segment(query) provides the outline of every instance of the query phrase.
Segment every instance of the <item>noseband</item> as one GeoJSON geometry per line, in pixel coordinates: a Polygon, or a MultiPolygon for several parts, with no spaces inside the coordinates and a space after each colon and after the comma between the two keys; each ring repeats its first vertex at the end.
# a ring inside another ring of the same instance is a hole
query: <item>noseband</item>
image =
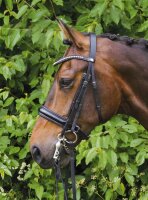
{"type": "Polygon", "coordinates": [[[53,64],[57,65],[68,61],[73,59],[82,60],[88,62],[88,66],[86,70],[83,74],[83,75],[80,86],[79,87],[72,102],[70,109],[68,113],[67,118],[65,118],[54,112],[50,110],[46,107],[42,106],[39,111],[39,115],[49,121],[51,121],[56,124],[62,127],[63,127],[61,134],[58,136],[58,140],[53,158],[55,161],[55,163],[58,163],[60,156],[61,147],[63,147],[67,150],[76,147],[76,146],[81,140],[86,139],[88,138],[87,134],[81,130],[78,124],[77,123],[81,110],[83,103],[84,98],[88,87],[89,83],[92,84],[93,91],[95,102],[96,108],[98,113],[98,117],[101,122],[102,120],[100,101],[100,97],[98,93],[97,85],[94,71],[94,67],[96,52],[96,36],[93,32],[90,35],[90,50],[89,57],[86,57],[78,55],[74,55],[63,57],[53,64]],[[67,135],[68,132],[73,133],[74,138],[73,142],[72,140],[68,140],[67,135]]]}

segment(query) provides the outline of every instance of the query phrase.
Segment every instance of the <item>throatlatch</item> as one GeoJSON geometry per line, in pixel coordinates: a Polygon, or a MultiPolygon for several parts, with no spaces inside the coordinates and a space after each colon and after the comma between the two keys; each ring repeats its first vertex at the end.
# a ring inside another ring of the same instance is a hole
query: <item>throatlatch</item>
{"type": "MultiPolygon", "coordinates": [[[[86,70],[83,74],[83,75],[80,86],[79,87],[72,102],[70,109],[68,113],[67,118],[64,118],[58,114],[50,110],[46,107],[42,106],[39,111],[39,115],[44,118],[55,123],[60,126],[63,127],[61,134],[58,136],[55,151],[53,158],[55,162],[56,169],[56,173],[60,171],[60,164],[59,166],[60,158],[60,154],[63,148],[67,151],[66,152],[70,154],[71,158],[71,172],[72,182],[73,196],[73,200],[76,200],[76,189],[75,185],[74,164],[74,153],[72,149],[84,139],[87,139],[88,137],[86,133],[82,131],[77,123],[81,110],[83,103],[83,102],[89,83],[93,84],[92,85],[95,101],[97,111],[99,120],[102,121],[101,109],[100,98],[98,91],[95,75],[94,69],[94,65],[96,53],[96,36],[94,33],[90,33],[90,50],[89,57],[79,56],[81,55],[73,55],[64,57],[55,62],[54,65],[60,64],[64,62],[66,62],[72,59],[76,59],[81,60],[88,62],[88,66],[86,70]],[[68,132],[73,133],[75,139],[73,141],[69,140],[66,136],[68,132]]],[[[65,189],[65,200],[68,199],[66,190],[65,185],[62,178],[61,178],[63,185],[65,189]]]]}

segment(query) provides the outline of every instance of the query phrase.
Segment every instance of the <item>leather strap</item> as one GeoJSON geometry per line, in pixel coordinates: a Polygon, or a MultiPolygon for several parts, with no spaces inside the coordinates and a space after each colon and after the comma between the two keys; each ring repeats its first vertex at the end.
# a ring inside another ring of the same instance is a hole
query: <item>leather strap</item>
{"type": "Polygon", "coordinates": [[[76,189],[75,174],[75,157],[74,152],[72,149],[70,152],[71,159],[70,157],[71,161],[71,174],[72,186],[73,200],[76,200],[76,189]]]}
{"type": "MultiPolygon", "coordinates": [[[[39,109],[39,115],[49,121],[51,121],[57,124],[62,127],[64,127],[66,123],[67,120],[61,116],[54,112],[48,109],[47,107],[43,106],[39,109]]],[[[80,129],[79,129],[78,125],[77,127],[76,125],[74,130],[78,135],[81,139],[81,140],[85,139],[89,139],[88,138],[87,134],[80,129]]]]}
{"type": "MultiPolygon", "coordinates": [[[[101,123],[103,120],[101,110],[101,104],[100,97],[98,91],[96,80],[94,69],[94,66],[91,66],[94,64],[90,63],[91,67],[91,78],[93,89],[94,92],[93,92],[95,100],[95,103],[98,114],[98,118],[100,121],[101,123]]],[[[90,41],[90,49],[91,47],[92,51],[90,51],[90,57],[93,57],[95,59],[97,48],[96,44],[97,45],[96,35],[93,33],[91,33],[92,38],[91,36],[90,41]]]]}
{"type": "Polygon", "coordinates": [[[61,180],[64,190],[64,200],[68,200],[68,197],[67,188],[64,181],[62,177],[61,170],[59,163],[55,163],[55,167],[54,165],[55,169],[55,173],[56,183],[56,200],[59,200],[58,191],[58,184],[59,180],[61,180]]]}

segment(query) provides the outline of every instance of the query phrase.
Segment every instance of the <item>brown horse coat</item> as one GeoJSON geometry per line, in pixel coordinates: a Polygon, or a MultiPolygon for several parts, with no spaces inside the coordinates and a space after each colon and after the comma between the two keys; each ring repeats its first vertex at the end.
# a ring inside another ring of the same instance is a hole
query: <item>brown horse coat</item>
{"type": "MultiPolygon", "coordinates": [[[[114,115],[118,113],[126,114],[134,117],[148,130],[148,44],[146,40],[133,40],[127,37],[121,37],[109,34],[105,34],[97,37],[97,48],[95,64],[95,73],[98,86],[98,90],[101,100],[101,110],[104,122],[110,119],[114,115]]],[[[66,117],[75,94],[79,86],[82,76],[82,74],[87,65],[86,61],[74,60],[69,61],[62,64],[55,77],[54,82],[45,104],[50,109],[62,116],[66,117]]],[[[40,117],[39,117],[33,130],[30,142],[30,148],[34,159],[44,168],[50,168],[53,164],[53,156],[58,135],[61,131],[61,127],[40,117]]],[[[78,123],[83,131],[88,133],[100,122],[97,115],[91,84],[86,93],[80,116],[79,115],[78,123]]],[[[90,47],[89,42],[89,37],[69,27],[60,21],[60,26],[66,36],[66,39],[70,40],[72,44],[65,53],[65,56],[72,55],[79,55],[88,56],[90,47]]],[[[67,165],[69,156],[62,152],[62,165],[67,165]]]]}

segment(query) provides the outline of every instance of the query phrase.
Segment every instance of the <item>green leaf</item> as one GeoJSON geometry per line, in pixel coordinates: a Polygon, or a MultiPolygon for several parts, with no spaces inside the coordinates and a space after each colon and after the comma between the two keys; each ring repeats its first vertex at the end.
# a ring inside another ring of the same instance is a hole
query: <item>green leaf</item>
{"type": "Polygon", "coordinates": [[[22,72],[26,72],[26,64],[25,66],[24,62],[22,58],[17,58],[15,62],[15,69],[18,71],[22,72]]]}
{"type": "Polygon", "coordinates": [[[142,32],[147,30],[148,28],[148,20],[146,21],[142,24],[138,30],[138,32],[142,32]]]}
{"type": "Polygon", "coordinates": [[[43,17],[47,15],[47,10],[37,10],[31,14],[32,23],[33,22],[37,22],[38,21],[43,17]]]}
{"type": "Polygon", "coordinates": [[[129,163],[130,164],[126,165],[126,172],[127,172],[132,175],[137,175],[138,174],[138,170],[137,165],[129,163]]]}
{"type": "Polygon", "coordinates": [[[10,155],[15,154],[19,152],[20,148],[21,147],[12,147],[11,149],[10,147],[9,154],[10,155]]]}
{"type": "Polygon", "coordinates": [[[57,51],[59,51],[59,50],[61,43],[61,39],[60,32],[55,33],[54,31],[53,44],[54,46],[57,51]]]}
{"type": "Polygon", "coordinates": [[[37,3],[41,1],[42,0],[33,0],[31,4],[31,6],[33,6],[37,4],[37,3]]]}
{"type": "Polygon", "coordinates": [[[133,186],[134,186],[134,178],[131,174],[127,173],[124,174],[125,178],[130,185],[133,186]]]}
{"type": "Polygon", "coordinates": [[[118,164],[116,167],[112,167],[112,166],[108,164],[106,167],[107,172],[109,177],[109,180],[112,181],[117,178],[118,178],[120,173],[120,169],[118,168],[118,164]]]}
{"type": "Polygon", "coordinates": [[[97,154],[97,150],[94,146],[94,148],[92,148],[89,150],[88,151],[87,156],[86,154],[86,159],[85,160],[87,166],[95,157],[96,157],[98,153],[97,154]]]}
{"type": "Polygon", "coordinates": [[[28,8],[28,6],[27,5],[23,5],[23,6],[19,8],[19,12],[17,13],[16,17],[18,20],[21,16],[22,18],[22,14],[23,16],[26,12],[28,8]]]}
{"type": "Polygon", "coordinates": [[[43,195],[44,189],[42,185],[38,185],[36,189],[35,189],[37,197],[41,200],[43,195]]]}
{"type": "Polygon", "coordinates": [[[13,102],[14,101],[14,97],[9,97],[5,102],[3,106],[4,107],[10,106],[13,102]]]}
{"type": "Polygon", "coordinates": [[[20,39],[21,37],[20,33],[20,29],[17,29],[13,30],[13,31],[11,35],[11,39],[10,48],[13,49],[13,48],[17,43],[20,39]]]}
{"type": "Polygon", "coordinates": [[[104,148],[108,149],[108,148],[110,141],[110,136],[108,135],[106,136],[102,136],[100,139],[100,144],[102,148],[104,148]]]}
{"type": "Polygon", "coordinates": [[[136,162],[138,165],[139,166],[143,164],[145,160],[146,156],[146,152],[143,150],[139,152],[138,153],[136,156],[136,162]]]}
{"type": "Polygon", "coordinates": [[[4,19],[4,23],[5,25],[9,25],[9,18],[10,20],[9,16],[5,16],[4,19]]]}
{"type": "Polygon", "coordinates": [[[122,128],[129,133],[133,133],[137,132],[137,127],[136,126],[131,124],[126,124],[128,125],[124,125],[122,128]]]}
{"type": "Polygon", "coordinates": [[[124,9],[124,2],[121,0],[113,0],[113,4],[119,8],[123,11],[124,9]]]}
{"type": "Polygon", "coordinates": [[[105,200],[111,200],[113,196],[113,190],[112,189],[108,189],[105,194],[105,200]]]}
{"type": "Polygon", "coordinates": [[[117,139],[115,138],[111,138],[110,141],[110,146],[114,149],[116,149],[117,145],[117,139]]]}
{"type": "Polygon", "coordinates": [[[29,99],[32,101],[35,99],[39,99],[42,94],[42,91],[40,90],[34,90],[31,94],[29,99]]]}
{"type": "Polygon", "coordinates": [[[46,44],[47,49],[48,48],[50,43],[52,42],[52,39],[54,34],[54,30],[52,29],[48,29],[48,31],[47,31],[45,36],[46,44]]]}
{"type": "Polygon", "coordinates": [[[6,173],[8,176],[12,176],[12,175],[11,171],[7,168],[4,168],[5,175],[6,173]]]}
{"type": "Polygon", "coordinates": [[[19,155],[19,159],[24,159],[29,151],[29,143],[28,141],[22,150],[21,148],[21,150],[18,155],[19,155]]]}
{"type": "Polygon", "coordinates": [[[124,152],[119,154],[122,161],[122,162],[127,163],[128,163],[128,161],[129,157],[127,153],[124,152]]]}
{"type": "Polygon", "coordinates": [[[130,19],[126,16],[124,16],[126,15],[122,16],[121,23],[123,26],[125,28],[129,30],[131,30],[131,26],[130,19]]]}
{"type": "Polygon", "coordinates": [[[120,187],[120,183],[121,179],[117,177],[116,176],[113,180],[113,190],[115,191],[120,187]]]}
{"type": "Polygon", "coordinates": [[[105,151],[104,150],[100,150],[99,153],[98,157],[99,155],[99,160],[98,167],[102,169],[102,170],[106,167],[107,161],[107,155],[105,151]]]}
{"type": "Polygon", "coordinates": [[[5,174],[4,169],[1,169],[0,167],[0,174],[2,179],[4,179],[5,174]]]}
{"type": "Polygon", "coordinates": [[[143,144],[144,139],[138,138],[133,140],[132,140],[130,144],[130,147],[134,147],[139,146],[142,142],[143,144]]]}
{"type": "Polygon", "coordinates": [[[100,18],[107,7],[107,2],[105,1],[102,3],[97,3],[94,7],[90,12],[89,15],[91,17],[96,17],[94,16],[99,15],[100,18]]]}
{"type": "Polygon", "coordinates": [[[121,131],[120,133],[119,131],[119,138],[126,144],[128,141],[128,134],[125,132],[121,131]]]}
{"type": "Polygon", "coordinates": [[[100,4],[97,6],[99,15],[99,17],[101,17],[107,7],[108,3],[107,5],[107,1],[104,1],[104,2],[100,4]]]}
{"type": "Polygon", "coordinates": [[[39,30],[35,32],[32,34],[32,40],[33,44],[37,43],[39,40],[41,36],[41,31],[39,30]]]}
{"type": "Polygon", "coordinates": [[[11,10],[13,9],[13,1],[11,0],[5,0],[6,7],[11,10]]]}
{"type": "Polygon", "coordinates": [[[6,100],[9,94],[9,91],[5,91],[1,94],[3,95],[3,100],[6,100]]]}
{"type": "Polygon", "coordinates": [[[138,3],[144,8],[147,8],[148,6],[148,1],[146,0],[142,0],[138,3]]]}
{"type": "Polygon", "coordinates": [[[108,162],[114,167],[116,166],[117,162],[117,155],[116,154],[113,150],[109,150],[107,153],[108,162]]]}
{"type": "Polygon", "coordinates": [[[7,41],[5,41],[7,48],[10,48],[12,50],[17,43],[21,38],[20,29],[16,28],[14,29],[12,29],[7,37],[7,41]]]}
{"type": "Polygon", "coordinates": [[[114,24],[118,24],[120,20],[120,17],[121,13],[119,9],[113,6],[112,6],[110,11],[110,15],[113,21],[114,22],[116,23],[114,24]]]}
{"type": "Polygon", "coordinates": [[[63,3],[63,0],[53,0],[53,2],[57,5],[61,5],[62,7],[63,3]]]}
{"type": "Polygon", "coordinates": [[[31,121],[30,119],[27,125],[27,129],[33,128],[33,126],[35,122],[35,120],[33,118],[31,121]]]}
{"type": "Polygon", "coordinates": [[[117,189],[117,191],[116,189],[117,193],[123,196],[125,192],[125,187],[123,183],[121,183],[117,189]]]}
{"type": "Polygon", "coordinates": [[[1,74],[2,74],[6,80],[9,79],[11,79],[11,74],[12,74],[9,67],[6,65],[2,67],[1,66],[0,73],[1,74]]]}
{"type": "Polygon", "coordinates": [[[103,33],[103,26],[102,28],[101,24],[96,24],[95,31],[96,34],[100,34],[103,33]]]}
{"type": "Polygon", "coordinates": [[[139,10],[135,10],[135,8],[130,4],[128,4],[127,9],[130,15],[130,18],[133,19],[136,15],[138,11],[139,10]]]}
{"type": "Polygon", "coordinates": [[[40,52],[36,52],[31,56],[30,61],[32,65],[34,65],[38,63],[39,63],[40,57],[40,52]]]}
{"type": "Polygon", "coordinates": [[[23,124],[28,118],[28,113],[24,112],[21,112],[19,116],[20,124],[23,124]]]}
{"type": "Polygon", "coordinates": [[[12,125],[12,118],[10,117],[9,116],[6,120],[6,125],[9,127],[13,126],[12,125]]]}
{"type": "Polygon", "coordinates": [[[1,152],[7,148],[7,145],[11,144],[10,143],[10,138],[9,140],[8,136],[1,136],[0,139],[0,146],[1,152]]]}
{"type": "Polygon", "coordinates": [[[30,178],[31,178],[32,174],[33,176],[33,171],[31,169],[25,173],[24,180],[26,180],[30,178]]]}
{"type": "Polygon", "coordinates": [[[44,75],[44,79],[43,80],[41,88],[42,86],[42,93],[45,98],[46,98],[49,91],[49,89],[51,85],[50,81],[50,77],[48,75],[44,75]]]}

